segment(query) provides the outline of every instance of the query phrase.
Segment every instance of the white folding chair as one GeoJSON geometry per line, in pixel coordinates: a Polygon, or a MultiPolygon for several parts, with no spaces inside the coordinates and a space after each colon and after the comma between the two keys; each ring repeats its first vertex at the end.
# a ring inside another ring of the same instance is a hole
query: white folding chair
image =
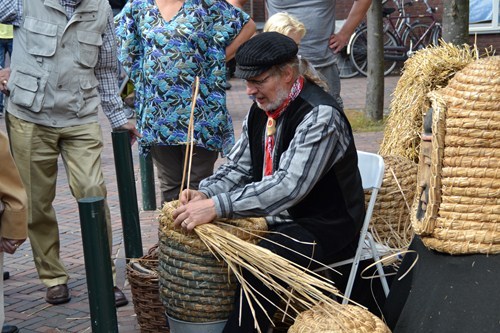
{"type": "MultiPolygon", "coordinates": [[[[360,262],[364,260],[371,259],[375,260],[378,276],[380,279],[386,298],[389,292],[389,287],[380,258],[386,252],[385,247],[381,244],[376,243],[371,234],[368,230],[378,192],[381,186],[384,174],[384,163],[383,159],[380,155],[361,151],[358,151],[358,166],[361,176],[363,189],[371,191],[369,203],[368,203],[362,228],[360,232],[360,237],[357,249],[353,258],[329,264],[328,267],[333,268],[342,266],[353,263],[352,264],[342,304],[347,304],[351,294],[360,262]]],[[[327,267],[320,267],[316,272],[327,270],[327,267]]]]}

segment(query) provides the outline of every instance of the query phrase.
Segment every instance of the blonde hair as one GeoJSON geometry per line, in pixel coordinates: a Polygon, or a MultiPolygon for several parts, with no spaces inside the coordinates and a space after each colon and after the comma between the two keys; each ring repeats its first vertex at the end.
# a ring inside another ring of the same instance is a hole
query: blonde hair
{"type": "MultiPolygon", "coordinates": [[[[290,37],[290,33],[296,33],[302,38],[306,34],[306,29],[304,24],[291,15],[285,12],[280,12],[271,16],[266,22],[263,29],[263,32],[267,32],[274,31],[290,37]]],[[[327,83],[321,78],[319,74],[307,60],[299,56],[299,70],[300,74],[310,81],[321,87],[324,91],[329,91],[327,83]]]]}
{"type": "Polygon", "coordinates": [[[285,12],[279,12],[269,17],[264,26],[263,32],[275,31],[288,36],[292,32],[298,33],[301,38],[305,35],[306,31],[305,25],[301,22],[291,15],[285,12]]]}

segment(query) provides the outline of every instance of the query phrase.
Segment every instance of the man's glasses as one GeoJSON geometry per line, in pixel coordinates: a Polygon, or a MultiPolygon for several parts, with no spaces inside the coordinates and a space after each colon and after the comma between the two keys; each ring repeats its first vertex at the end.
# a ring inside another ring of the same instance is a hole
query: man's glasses
{"type": "Polygon", "coordinates": [[[258,88],[262,87],[272,75],[272,73],[271,73],[267,75],[267,76],[260,80],[251,79],[245,80],[248,84],[249,83],[258,88]]]}

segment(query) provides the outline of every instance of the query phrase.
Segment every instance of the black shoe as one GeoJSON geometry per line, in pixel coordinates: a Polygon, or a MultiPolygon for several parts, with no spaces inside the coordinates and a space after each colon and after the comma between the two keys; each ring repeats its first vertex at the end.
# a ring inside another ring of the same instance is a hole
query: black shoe
{"type": "Polygon", "coordinates": [[[15,325],[4,324],[2,328],[2,333],[18,333],[19,331],[18,327],[14,326],[15,325]]]}
{"type": "Polygon", "coordinates": [[[4,271],[3,274],[3,280],[8,280],[10,277],[10,273],[8,271],[4,271]]]}
{"type": "Polygon", "coordinates": [[[117,308],[128,304],[128,301],[126,297],[122,291],[117,287],[114,287],[113,289],[115,301],[115,305],[117,308]]]}

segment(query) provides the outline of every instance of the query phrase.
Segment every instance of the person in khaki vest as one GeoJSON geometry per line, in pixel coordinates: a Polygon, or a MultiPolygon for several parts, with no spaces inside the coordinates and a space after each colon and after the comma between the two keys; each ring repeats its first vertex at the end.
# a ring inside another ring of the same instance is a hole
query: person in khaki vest
{"type": "MultiPolygon", "coordinates": [[[[109,120],[113,129],[122,129],[130,131],[132,143],[139,134],[123,112],[123,103],[118,94],[116,44],[112,11],[108,1],[92,0],[0,0],[0,22],[14,25],[14,44],[10,69],[0,70],[0,89],[9,94],[8,102],[5,107],[8,132],[12,146],[12,152],[28,195],[28,231],[35,264],[39,277],[47,288],[45,299],[49,304],[62,304],[70,301],[71,295],[67,285],[70,276],[60,258],[60,244],[58,223],[52,202],[55,196],[59,155],[63,159],[72,195],[77,199],[89,197],[106,197],[106,189],[101,164],[101,155],[103,143],[98,114],[102,110],[109,120]]],[[[116,307],[125,305],[129,302],[123,293],[116,285],[115,268],[113,263],[114,292],[116,307]]],[[[109,208],[106,203],[105,211],[110,251],[112,247],[111,220],[109,208]]]]}
{"type": "MultiPolygon", "coordinates": [[[[0,157],[1,165],[0,172],[0,277],[3,275],[3,267],[4,253],[13,254],[17,249],[27,238],[27,195],[16,166],[9,149],[9,145],[7,137],[4,133],[0,131],[0,157]]],[[[12,325],[4,325],[4,318],[3,279],[0,278],[0,325],[2,328],[2,333],[6,332],[13,333],[19,331],[17,327],[12,325]]]]}

